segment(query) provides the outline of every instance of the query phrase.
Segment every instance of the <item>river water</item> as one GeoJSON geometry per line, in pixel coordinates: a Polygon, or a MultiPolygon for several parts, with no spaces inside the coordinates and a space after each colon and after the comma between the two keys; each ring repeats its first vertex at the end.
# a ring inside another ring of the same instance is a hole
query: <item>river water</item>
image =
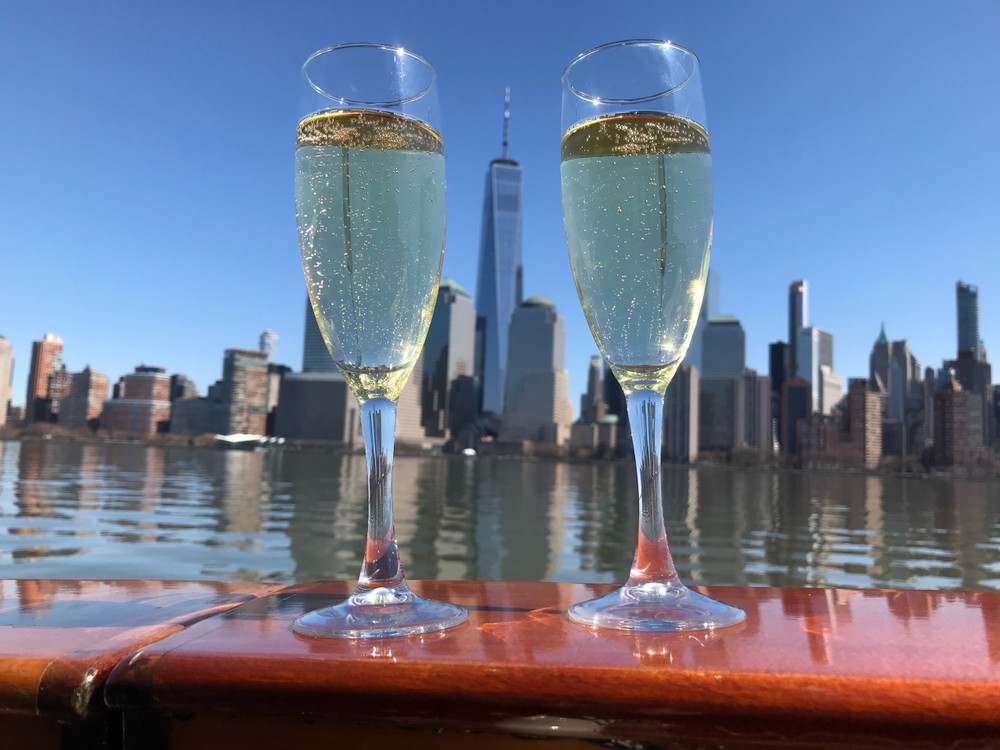
{"type": "MultiPolygon", "coordinates": [[[[143,445],[0,441],[0,578],[133,578],[292,581],[356,577],[360,566],[366,522],[364,457],[315,451],[246,452],[143,445]]],[[[1000,482],[673,466],[663,467],[668,538],[681,576],[687,583],[712,584],[1000,590],[1000,482]]],[[[404,564],[409,578],[604,582],[623,581],[630,565],[637,525],[635,474],[632,464],[572,463],[484,458],[396,457],[394,477],[395,525],[404,564]]]]}

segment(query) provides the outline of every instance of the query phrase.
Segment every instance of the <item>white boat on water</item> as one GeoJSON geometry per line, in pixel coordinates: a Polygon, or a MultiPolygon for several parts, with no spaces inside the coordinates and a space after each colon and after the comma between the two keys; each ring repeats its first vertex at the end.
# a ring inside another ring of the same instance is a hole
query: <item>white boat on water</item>
{"type": "Polygon", "coordinates": [[[279,445],[285,442],[284,438],[269,437],[267,436],[242,433],[236,433],[227,435],[215,434],[216,445],[231,449],[252,450],[258,447],[275,445],[279,445]]]}

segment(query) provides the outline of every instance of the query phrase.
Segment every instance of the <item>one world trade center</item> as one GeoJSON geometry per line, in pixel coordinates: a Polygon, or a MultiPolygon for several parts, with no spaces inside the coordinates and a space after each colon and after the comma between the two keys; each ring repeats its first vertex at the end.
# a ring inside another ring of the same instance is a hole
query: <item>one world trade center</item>
{"type": "Polygon", "coordinates": [[[481,412],[503,413],[509,327],[513,313],[523,298],[522,231],[522,169],[518,162],[508,158],[509,92],[507,88],[505,95],[502,150],[501,158],[491,161],[486,179],[481,241],[476,291],[477,335],[476,371],[479,383],[481,412]]]}

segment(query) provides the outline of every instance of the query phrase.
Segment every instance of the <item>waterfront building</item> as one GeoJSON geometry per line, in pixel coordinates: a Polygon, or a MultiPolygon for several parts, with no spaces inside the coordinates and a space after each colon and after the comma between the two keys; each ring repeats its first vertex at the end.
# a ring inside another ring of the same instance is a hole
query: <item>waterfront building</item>
{"type": "Polygon", "coordinates": [[[267,373],[265,399],[266,421],[266,435],[274,435],[274,422],[279,402],[280,386],[282,378],[287,374],[291,372],[291,368],[285,365],[276,364],[270,360],[267,365],[267,373]]]}
{"type": "Polygon", "coordinates": [[[164,367],[140,365],[132,372],[119,379],[117,387],[118,397],[122,399],[145,400],[170,403],[170,379],[164,367]]]}
{"type": "Polygon", "coordinates": [[[771,421],[770,381],[768,377],[759,375],[754,369],[744,368],[737,378],[705,378],[700,381],[698,413],[699,425],[699,446],[701,450],[734,454],[739,453],[755,456],[756,460],[764,459],[771,451],[773,443],[771,421]]]}
{"type": "Polygon", "coordinates": [[[27,424],[37,421],[47,421],[49,412],[48,393],[49,379],[52,372],[62,367],[63,340],[52,333],[46,333],[43,339],[33,342],[31,362],[29,372],[25,405],[25,420],[27,424]]]}
{"type": "Polygon", "coordinates": [[[223,434],[243,433],[257,435],[266,435],[268,366],[266,355],[259,351],[232,349],[227,349],[224,354],[223,367],[223,378],[213,386],[220,402],[225,405],[226,416],[225,421],[216,432],[223,434]]]}
{"type": "Polygon", "coordinates": [[[261,333],[259,340],[259,350],[266,355],[268,363],[274,362],[276,350],[276,345],[278,340],[278,336],[273,330],[267,329],[261,333]]]}
{"type": "Polygon", "coordinates": [[[0,336],[0,428],[6,423],[10,406],[13,369],[13,349],[6,337],[0,336]]]}
{"type": "MultiPolygon", "coordinates": [[[[991,451],[982,441],[982,399],[976,394],[965,390],[957,378],[953,377],[935,393],[935,410],[933,459],[935,465],[948,467],[957,466],[972,466],[989,461],[991,451]]],[[[962,353],[971,357],[972,353],[967,350],[962,353]]]]}
{"type": "Polygon", "coordinates": [[[444,278],[441,283],[423,351],[423,370],[421,400],[422,424],[429,437],[448,437],[456,435],[462,427],[475,421],[478,409],[474,388],[469,389],[467,381],[474,377],[475,357],[476,315],[471,298],[466,290],[453,280],[444,278]]]}
{"type": "Polygon", "coordinates": [[[737,378],[702,378],[699,383],[698,428],[698,447],[700,451],[730,453],[735,447],[737,434],[742,433],[744,409],[741,390],[737,387],[737,378]]]}
{"type": "Polygon", "coordinates": [[[978,427],[980,444],[985,447],[992,446],[996,437],[996,426],[993,418],[994,410],[992,376],[991,366],[987,361],[976,359],[973,352],[967,350],[959,352],[957,359],[944,362],[944,368],[949,374],[949,381],[956,380],[961,386],[968,398],[977,401],[975,420],[969,428],[978,427]]]}
{"type": "Polygon", "coordinates": [[[787,380],[805,374],[800,371],[798,350],[799,344],[799,332],[808,325],[808,297],[807,283],[804,279],[790,282],[788,305],[789,312],[788,319],[788,366],[785,374],[787,380]]]}
{"type": "Polygon", "coordinates": [[[397,443],[423,444],[428,437],[422,423],[421,392],[423,379],[424,355],[422,351],[397,401],[396,425],[395,436],[397,443]]]}
{"type": "Polygon", "coordinates": [[[280,385],[279,407],[275,417],[275,434],[288,439],[326,441],[359,446],[362,442],[358,412],[358,403],[340,372],[321,372],[295,373],[289,372],[282,377],[280,385]]]}
{"type": "Polygon", "coordinates": [[[207,396],[175,400],[172,404],[170,410],[169,433],[176,434],[198,435],[217,432],[214,428],[225,420],[224,405],[207,396]]]}
{"type": "Polygon", "coordinates": [[[714,270],[710,269],[706,277],[704,294],[695,329],[692,335],[687,352],[684,358],[684,363],[693,366],[701,373],[703,372],[703,346],[705,331],[710,320],[719,315],[719,276],[714,270]]]}
{"type": "Polygon", "coordinates": [[[94,429],[98,426],[105,402],[109,397],[110,381],[107,375],[96,371],[88,366],[82,371],[71,376],[70,390],[67,398],[62,403],[59,418],[59,424],[71,429],[90,428],[94,429]]]}
{"type": "Polygon", "coordinates": [[[979,330],[978,287],[958,281],[956,286],[958,354],[960,358],[962,352],[970,352],[975,360],[984,359],[982,342],[979,330]]]}
{"type": "Polygon", "coordinates": [[[316,319],[311,302],[307,295],[306,301],[303,351],[302,372],[306,373],[313,372],[324,372],[331,373],[339,371],[330,354],[316,319]]]}
{"type": "Polygon", "coordinates": [[[770,377],[759,375],[754,369],[746,368],[737,380],[737,389],[742,392],[743,411],[742,424],[742,432],[736,435],[736,449],[755,456],[757,460],[763,460],[771,454],[773,446],[771,396],[770,377]]]}
{"type": "Polygon", "coordinates": [[[563,320],[551,300],[540,296],[533,296],[524,301],[515,312],[510,324],[510,337],[519,343],[508,351],[506,390],[502,423],[502,435],[505,440],[530,440],[539,442],[561,444],[569,437],[569,428],[572,421],[572,410],[568,395],[568,375],[564,366],[565,336],[563,320]]]}
{"type": "Polygon", "coordinates": [[[882,398],[879,392],[870,387],[867,379],[857,378],[850,381],[847,395],[830,415],[815,413],[800,421],[800,453],[801,465],[805,467],[877,468],[882,457],[882,398]]]}
{"type": "Polygon", "coordinates": [[[100,424],[101,430],[113,433],[126,433],[134,436],[147,438],[155,434],[168,431],[171,419],[170,378],[163,367],[140,365],[132,372],[120,378],[115,388],[114,398],[104,401],[100,424]]]}
{"type": "Polygon", "coordinates": [[[699,445],[699,420],[700,378],[696,368],[688,364],[682,364],[676,372],[666,392],[664,410],[663,445],[663,454],[665,459],[674,462],[689,463],[697,460],[699,445]]]}
{"type": "Polygon", "coordinates": [[[522,169],[518,162],[508,158],[509,89],[505,97],[502,155],[490,163],[486,178],[480,249],[476,291],[476,374],[480,389],[480,412],[504,413],[504,398],[507,391],[505,370],[508,360],[508,337],[513,315],[523,298],[522,230],[522,169]]]}
{"type": "Polygon", "coordinates": [[[700,374],[703,379],[729,379],[739,377],[746,365],[745,352],[745,334],[740,322],[735,316],[723,315],[709,320],[703,339],[703,366],[700,374]]]}
{"type": "Polygon", "coordinates": [[[603,392],[604,388],[602,360],[600,356],[594,355],[590,360],[588,371],[587,386],[585,393],[581,397],[581,404],[579,422],[583,424],[596,424],[607,412],[607,406],[604,401],[603,392]]]}
{"type": "Polygon", "coordinates": [[[66,368],[65,364],[61,364],[59,368],[52,371],[49,376],[47,391],[48,397],[45,401],[45,406],[43,416],[41,420],[54,423],[59,422],[65,400],[69,398],[73,376],[66,368]]]}
{"type": "Polygon", "coordinates": [[[781,408],[783,419],[780,443],[782,453],[791,456],[797,455],[799,451],[799,424],[813,412],[812,387],[809,382],[799,376],[786,380],[782,388],[781,408]]]}

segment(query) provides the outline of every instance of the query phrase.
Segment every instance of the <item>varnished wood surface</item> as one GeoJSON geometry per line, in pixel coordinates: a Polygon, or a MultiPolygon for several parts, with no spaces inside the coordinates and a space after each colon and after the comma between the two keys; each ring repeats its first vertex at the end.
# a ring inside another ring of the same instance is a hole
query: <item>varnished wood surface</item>
{"type": "Polygon", "coordinates": [[[711,742],[721,747],[845,747],[917,741],[928,747],[947,746],[958,738],[985,747],[1000,743],[1000,594],[819,589],[709,588],[706,593],[746,609],[746,623],[713,633],[648,635],[596,632],[567,621],[565,611],[569,604],[608,590],[607,586],[540,583],[412,582],[418,593],[463,604],[470,609],[469,621],[456,629],[428,636],[361,642],[299,637],[289,630],[294,617],[305,611],[340,600],[349,588],[339,583],[294,586],[267,594],[146,646],[122,662],[110,676],[106,695],[110,704],[127,711],[309,716],[335,721],[386,721],[395,726],[425,726],[551,737],[711,742]]]}
{"type": "Polygon", "coordinates": [[[38,714],[55,718],[82,719],[95,709],[104,708],[103,689],[108,674],[124,657],[152,641],[182,630],[188,625],[278,589],[257,584],[201,582],[24,580],[0,580],[0,713],[38,714]]]}

